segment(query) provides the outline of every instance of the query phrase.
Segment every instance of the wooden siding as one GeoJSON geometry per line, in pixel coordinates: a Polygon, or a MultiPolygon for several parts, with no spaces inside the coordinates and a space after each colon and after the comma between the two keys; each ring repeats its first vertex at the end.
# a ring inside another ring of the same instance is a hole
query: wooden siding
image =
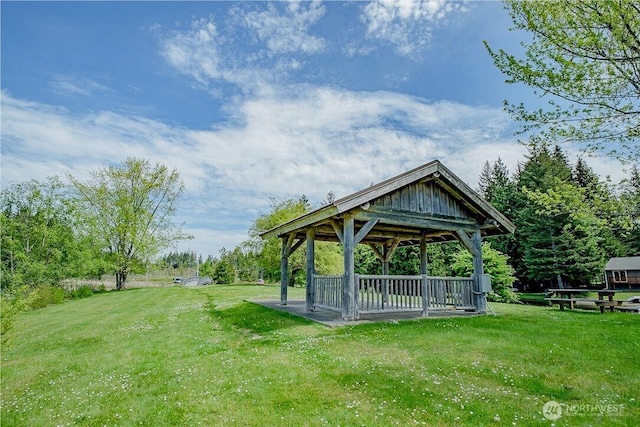
{"type": "Polygon", "coordinates": [[[371,205],[389,209],[438,216],[469,219],[474,217],[472,213],[448,192],[435,182],[432,181],[428,182],[419,182],[408,185],[396,191],[380,197],[372,201],[371,205]]]}
{"type": "Polygon", "coordinates": [[[315,240],[340,241],[342,237],[334,230],[342,228],[341,223],[346,216],[354,216],[358,227],[362,227],[362,222],[377,220],[376,224],[360,243],[371,243],[378,244],[384,240],[400,238],[402,246],[417,244],[424,232],[428,232],[428,242],[440,242],[456,239],[452,233],[462,229],[470,233],[480,227],[483,236],[499,235],[514,231],[514,225],[468,186],[437,161],[433,161],[420,167],[357,192],[265,232],[259,235],[264,239],[275,237],[283,237],[293,232],[296,239],[304,239],[309,228],[316,228],[315,240]],[[377,233],[380,237],[372,238],[368,237],[373,233],[377,233]],[[406,229],[398,233],[398,228],[406,229]]]}
{"type": "Polygon", "coordinates": [[[626,271],[626,281],[616,281],[614,277],[614,270],[609,270],[606,272],[608,287],[613,290],[636,289],[640,289],[640,270],[615,270],[616,271],[626,271]]]}

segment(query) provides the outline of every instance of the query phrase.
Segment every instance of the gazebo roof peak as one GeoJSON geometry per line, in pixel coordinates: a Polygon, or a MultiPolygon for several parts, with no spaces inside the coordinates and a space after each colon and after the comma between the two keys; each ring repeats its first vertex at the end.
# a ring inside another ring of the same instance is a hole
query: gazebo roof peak
{"type": "Polygon", "coordinates": [[[425,233],[434,235],[434,241],[456,240],[456,232],[480,227],[486,235],[503,234],[513,232],[515,227],[509,220],[448,169],[438,159],[430,162],[339,199],[261,234],[263,239],[295,233],[297,237],[302,238],[304,231],[312,226],[321,232],[315,234],[319,240],[337,240],[336,234],[331,231],[335,228],[335,222],[345,215],[351,214],[356,216],[357,221],[365,222],[375,218],[377,223],[373,230],[378,230],[366,243],[378,243],[393,238],[402,240],[407,244],[415,244],[416,238],[425,233]]]}

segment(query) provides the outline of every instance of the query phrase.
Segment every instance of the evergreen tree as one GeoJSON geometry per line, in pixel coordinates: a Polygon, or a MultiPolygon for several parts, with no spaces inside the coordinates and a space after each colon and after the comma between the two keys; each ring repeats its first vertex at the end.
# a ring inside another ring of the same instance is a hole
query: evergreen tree
{"type": "Polygon", "coordinates": [[[487,200],[489,200],[489,190],[488,190],[491,185],[492,173],[492,169],[489,161],[485,161],[484,166],[483,164],[483,169],[479,177],[479,183],[478,192],[487,200]]]}
{"type": "Polygon", "coordinates": [[[531,203],[525,192],[526,190],[545,192],[554,186],[558,182],[567,182],[571,177],[571,169],[566,158],[558,150],[550,151],[548,145],[531,146],[529,155],[525,163],[521,165],[516,176],[516,183],[517,191],[513,206],[514,212],[511,219],[517,227],[513,237],[515,244],[509,252],[516,275],[523,286],[528,287],[550,286],[552,278],[562,288],[561,276],[557,275],[555,265],[557,261],[557,238],[561,231],[560,218],[548,218],[537,213],[538,208],[531,203]],[[552,256],[546,257],[543,264],[537,265],[539,261],[536,257],[540,250],[548,251],[552,256]],[[545,267],[550,267],[546,274],[541,274],[545,267]]]}
{"type": "Polygon", "coordinates": [[[623,246],[622,255],[631,256],[640,256],[640,172],[637,165],[634,165],[631,170],[629,179],[624,180],[622,184],[622,191],[620,197],[619,210],[621,219],[625,224],[619,235],[623,246]]]}
{"type": "Polygon", "coordinates": [[[604,221],[598,218],[586,200],[584,190],[569,183],[560,183],[545,192],[524,190],[526,195],[535,207],[535,211],[542,220],[539,225],[543,222],[547,229],[532,230],[525,248],[525,258],[528,268],[529,278],[538,281],[552,281],[554,277],[560,287],[567,283],[574,285],[588,285],[599,277],[605,262],[605,254],[601,244],[603,240],[602,233],[604,221]]]}
{"type": "MultiPolygon", "coordinates": [[[[509,219],[513,221],[515,214],[514,209],[516,205],[516,185],[510,177],[510,172],[500,157],[492,166],[487,161],[480,177],[480,194],[497,209],[509,219]]],[[[506,253],[515,253],[517,249],[513,235],[503,235],[489,238],[495,248],[501,252],[506,253]]]]}
{"type": "Polygon", "coordinates": [[[519,279],[527,284],[542,287],[588,284],[597,279],[604,265],[607,222],[599,216],[598,208],[606,202],[606,187],[600,185],[596,176],[582,160],[573,171],[565,155],[557,146],[552,151],[546,146],[539,146],[532,149],[528,159],[520,170],[517,178],[518,196],[515,206],[517,213],[514,218],[516,228],[515,239],[519,248],[515,255],[511,254],[519,279]]]}
{"type": "Polygon", "coordinates": [[[593,200],[600,188],[600,184],[598,176],[587,164],[581,157],[579,157],[572,172],[572,180],[575,185],[585,190],[585,195],[589,200],[593,200]]]}

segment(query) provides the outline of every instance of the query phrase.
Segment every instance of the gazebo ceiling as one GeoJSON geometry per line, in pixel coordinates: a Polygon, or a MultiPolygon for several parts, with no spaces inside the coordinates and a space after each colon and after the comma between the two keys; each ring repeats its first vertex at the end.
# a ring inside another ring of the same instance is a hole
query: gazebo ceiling
{"type": "Polygon", "coordinates": [[[321,241],[341,241],[341,221],[347,216],[354,217],[356,233],[366,227],[361,243],[370,244],[384,244],[395,242],[400,246],[417,245],[424,234],[426,242],[443,242],[457,239],[460,231],[471,232],[479,229],[484,236],[512,233],[515,227],[511,222],[467,185],[436,160],[345,197],[261,234],[261,238],[282,237],[305,239],[307,229],[313,228],[315,233],[314,239],[321,241]]]}

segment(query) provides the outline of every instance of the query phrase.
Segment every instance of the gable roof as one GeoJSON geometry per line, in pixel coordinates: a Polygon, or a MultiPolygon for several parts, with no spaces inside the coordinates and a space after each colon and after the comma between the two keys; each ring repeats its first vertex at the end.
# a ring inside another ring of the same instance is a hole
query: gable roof
{"type": "Polygon", "coordinates": [[[428,234],[432,237],[431,241],[444,241],[456,239],[455,232],[460,229],[471,231],[480,228],[484,235],[492,235],[512,233],[516,227],[502,214],[438,161],[433,161],[342,198],[265,232],[259,235],[264,239],[285,236],[295,232],[297,238],[303,238],[305,230],[312,227],[316,230],[316,240],[337,241],[335,221],[347,215],[353,215],[360,224],[375,218],[378,222],[373,229],[376,233],[362,242],[366,243],[379,243],[394,238],[404,245],[415,245],[421,234],[428,234]]]}
{"type": "Polygon", "coordinates": [[[633,257],[614,257],[609,260],[605,266],[605,270],[611,271],[612,270],[640,270],[640,256],[635,256],[633,257]]]}

